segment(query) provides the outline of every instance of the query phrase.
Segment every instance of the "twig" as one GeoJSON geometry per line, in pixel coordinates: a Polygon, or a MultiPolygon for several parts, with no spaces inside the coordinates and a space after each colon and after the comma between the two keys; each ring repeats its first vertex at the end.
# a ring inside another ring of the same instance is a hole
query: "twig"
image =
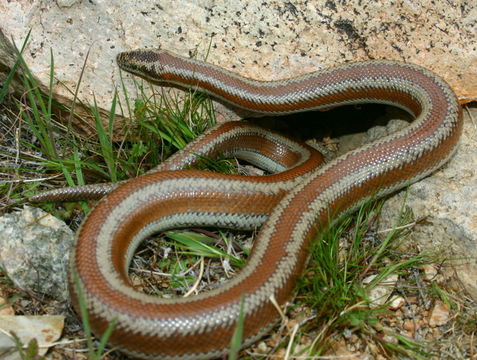
{"type": "Polygon", "coordinates": [[[289,341],[284,359],[285,360],[289,360],[290,355],[293,342],[299,327],[299,325],[297,322],[293,328],[289,341]]]}
{"type": "Polygon", "coordinates": [[[204,258],[205,257],[201,256],[200,265],[199,274],[194,284],[193,285],[186,294],[183,295],[183,297],[187,297],[191,295],[197,288],[199,284],[202,279],[204,271],[204,258]]]}
{"type": "Polygon", "coordinates": [[[281,318],[282,322],[284,325],[287,323],[287,319],[284,313],[280,307],[277,301],[276,300],[274,294],[270,295],[269,299],[271,302],[275,307],[281,318]]]}
{"type": "Polygon", "coordinates": [[[375,232],[375,234],[387,233],[396,230],[400,230],[415,226],[418,223],[414,222],[413,222],[400,226],[391,228],[380,230],[375,232]]]}

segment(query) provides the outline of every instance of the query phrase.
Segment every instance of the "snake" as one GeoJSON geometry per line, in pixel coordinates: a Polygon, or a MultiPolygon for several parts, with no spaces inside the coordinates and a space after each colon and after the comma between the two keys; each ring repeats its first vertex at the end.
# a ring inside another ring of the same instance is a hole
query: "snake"
{"type": "Polygon", "coordinates": [[[255,116],[277,116],[309,111],[326,110],[345,105],[372,103],[389,104],[405,110],[414,120],[405,128],[323,163],[321,155],[308,146],[242,121],[216,126],[152,172],[118,185],[91,185],[39,194],[35,200],[53,200],[89,196],[101,199],[78,230],[70,259],[70,287],[73,304],[78,310],[79,296],[83,297],[93,332],[100,336],[114,320],[115,326],[108,341],[116,348],[132,357],[146,359],[210,359],[227,355],[239,317],[243,324],[242,347],[247,347],[267,334],[280,319],[275,305],[283,306],[293,299],[296,281],[304,269],[308,256],[308,247],[326,227],[368,201],[397,191],[427,176],[445,164],[456,151],[463,124],[461,107],[451,87],[435,73],[420,66],[397,61],[375,60],[348,63],[283,80],[259,81],[244,77],[215,65],[162,50],[142,49],[118,53],[117,62],[121,69],[158,84],[203,92],[224,103],[255,116]],[[192,226],[211,226],[243,230],[259,229],[250,255],[244,268],[231,279],[215,289],[185,298],[164,298],[145,294],[133,288],[128,277],[128,269],[135,250],[146,237],[161,231],[192,226]],[[222,151],[241,155],[264,166],[271,174],[264,176],[227,175],[188,169],[186,165],[194,163],[195,154],[215,154],[222,151]]]}

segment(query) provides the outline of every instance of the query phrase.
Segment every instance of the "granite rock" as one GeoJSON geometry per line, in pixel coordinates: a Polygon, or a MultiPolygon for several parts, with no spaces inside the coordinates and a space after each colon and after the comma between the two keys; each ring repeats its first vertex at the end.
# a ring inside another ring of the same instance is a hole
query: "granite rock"
{"type": "Polygon", "coordinates": [[[74,238],[72,230],[63,222],[40,209],[26,206],[22,211],[9,213],[0,218],[0,265],[16,286],[24,290],[40,295],[47,295],[57,300],[64,301],[68,300],[67,279],[67,268],[70,250],[74,238]]]}
{"type": "Polygon", "coordinates": [[[408,239],[409,243],[418,245],[423,251],[438,254],[443,254],[452,260],[451,263],[454,267],[455,275],[475,301],[477,298],[477,224],[477,132],[477,127],[475,121],[477,117],[477,109],[473,108],[464,111],[464,129],[459,149],[453,159],[440,170],[428,177],[412,185],[406,190],[400,192],[385,203],[381,217],[380,230],[391,228],[396,223],[396,219],[404,204],[411,209],[416,219],[422,220],[414,228],[408,239]]]}
{"type": "MultiPolygon", "coordinates": [[[[48,84],[50,51],[54,54],[56,78],[55,93],[70,97],[77,87],[83,65],[85,69],[79,92],[79,99],[87,103],[93,103],[93,93],[101,108],[108,110],[115,87],[121,84],[115,57],[118,52],[138,48],[164,48],[186,56],[195,56],[249,77],[265,80],[288,77],[351,61],[386,58],[420,64],[433,70],[445,78],[457,92],[462,103],[477,100],[477,72],[473,71],[477,62],[477,3],[463,0],[436,1],[428,0],[417,2],[402,0],[392,2],[334,1],[260,1],[232,2],[224,0],[196,0],[182,1],[166,0],[156,4],[146,0],[134,1],[105,0],[83,1],[34,1],[20,0],[0,2],[0,22],[2,31],[19,46],[31,28],[31,37],[25,56],[30,67],[43,83],[48,84]]],[[[127,79],[126,83],[132,90],[132,82],[127,79]]],[[[233,115],[224,113],[227,118],[233,115]]]]}

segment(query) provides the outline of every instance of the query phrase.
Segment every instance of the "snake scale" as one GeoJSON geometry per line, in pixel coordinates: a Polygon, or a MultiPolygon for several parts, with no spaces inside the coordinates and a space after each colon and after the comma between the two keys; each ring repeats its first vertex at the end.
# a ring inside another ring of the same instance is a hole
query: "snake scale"
{"type": "MultiPolygon", "coordinates": [[[[105,196],[87,217],[80,229],[71,256],[70,277],[77,276],[87,306],[93,331],[100,336],[114,318],[117,323],[109,342],[131,356],[146,359],[207,359],[219,357],[227,352],[243,300],[244,327],[243,346],[248,346],[268,332],[279,315],[271,300],[273,296],[280,306],[292,298],[296,278],[302,272],[307,256],[306,247],[330,221],[352,211],[371,197],[383,196],[421,179],[442,166],[455,152],[462,129],[461,108],[451,88],[436,74],[419,66],[391,61],[371,61],[351,63],[284,80],[264,82],[247,79],[213,65],[160,50],[137,50],[118,54],[117,61],[122,69],[159,84],[196,89],[257,116],[280,115],[313,110],[324,110],[347,104],[380,103],[389,104],[405,109],[415,120],[405,129],[375,141],[322,165],[320,154],[305,145],[242,122],[219,126],[200,137],[153,172],[119,185],[98,185],[54,191],[39,195],[35,200],[50,200],[105,196]],[[128,265],[140,241],[155,232],[190,226],[214,226],[226,228],[251,229],[261,227],[246,265],[237,276],[214,290],[193,297],[168,299],[146,295],[135,290],[128,280],[128,265]],[[215,174],[211,172],[183,170],[186,165],[194,162],[194,153],[210,155],[222,151],[241,155],[269,169],[273,174],[260,177],[215,174]]],[[[73,302],[77,306],[75,286],[71,285],[73,302]]]]}

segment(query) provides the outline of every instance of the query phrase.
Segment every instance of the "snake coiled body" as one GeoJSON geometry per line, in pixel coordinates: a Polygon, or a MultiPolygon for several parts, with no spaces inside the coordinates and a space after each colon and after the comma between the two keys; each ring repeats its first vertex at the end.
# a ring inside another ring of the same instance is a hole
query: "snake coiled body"
{"type": "MultiPolygon", "coordinates": [[[[239,315],[242,298],[244,317],[244,347],[266,334],[279,315],[270,299],[272,295],[280,305],[291,299],[296,278],[301,272],[307,257],[306,247],[331,220],[351,211],[371,197],[383,196],[423,178],[444,164],[455,152],[462,127],[461,109],[452,90],[439,76],[418,66],[388,61],[373,61],[348,64],[281,81],[263,82],[246,79],[207,63],[180,57],[164,51],[139,50],[119,54],[118,61],[121,68],[155,82],[184,87],[191,87],[210,94],[224,102],[258,115],[279,115],[312,110],[322,110],[349,104],[382,103],[395,105],[409,112],[415,119],[407,128],[348,153],[320,167],[317,154],[312,166],[301,168],[304,163],[310,164],[308,151],[286,146],[285,156],[271,162],[283,165],[284,172],[262,177],[250,178],[176,169],[170,162],[160,171],[140,177],[119,187],[105,197],[89,215],[78,233],[71,259],[71,273],[76,275],[85,298],[94,331],[100,335],[114,318],[118,321],[110,342],[132,356],[148,359],[206,359],[218,357],[227,351],[239,315]],[[127,272],[128,263],[140,240],[152,233],[172,228],[200,225],[247,229],[254,228],[262,224],[247,265],[237,276],[215,290],[189,298],[165,299],[145,295],[134,290],[128,281],[127,272]],[[292,153],[296,154],[295,160],[284,161],[292,153]]],[[[192,145],[202,149],[221,145],[220,127],[215,135],[202,137],[192,145]]]]}

